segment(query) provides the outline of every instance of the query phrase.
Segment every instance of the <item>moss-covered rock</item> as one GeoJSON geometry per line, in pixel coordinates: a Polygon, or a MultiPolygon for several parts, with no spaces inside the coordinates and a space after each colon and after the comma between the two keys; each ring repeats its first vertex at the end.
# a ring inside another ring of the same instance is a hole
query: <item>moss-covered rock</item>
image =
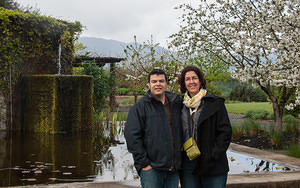
{"type": "Polygon", "coordinates": [[[21,112],[22,116],[21,125],[21,129],[27,132],[31,132],[60,133],[69,133],[73,132],[86,131],[90,129],[92,125],[92,108],[93,84],[92,77],[88,76],[55,75],[33,75],[31,76],[24,76],[22,80],[22,108],[21,112]]]}

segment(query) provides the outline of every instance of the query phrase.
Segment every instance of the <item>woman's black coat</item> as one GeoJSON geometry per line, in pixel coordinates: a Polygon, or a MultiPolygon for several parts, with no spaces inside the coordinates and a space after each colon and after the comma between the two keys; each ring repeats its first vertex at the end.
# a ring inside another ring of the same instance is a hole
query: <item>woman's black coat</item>
{"type": "MultiPolygon", "coordinates": [[[[208,176],[215,175],[221,175],[227,173],[229,170],[228,162],[226,152],[229,146],[231,140],[232,132],[231,126],[226,109],[224,103],[225,99],[210,94],[208,94],[202,98],[201,103],[197,111],[194,115],[196,115],[196,122],[195,138],[201,153],[200,157],[197,158],[197,164],[193,174],[208,176]]],[[[192,123],[193,121],[188,108],[185,105],[182,109],[182,115],[183,137],[184,141],[185,141],[192,136],[192,123]]]]}

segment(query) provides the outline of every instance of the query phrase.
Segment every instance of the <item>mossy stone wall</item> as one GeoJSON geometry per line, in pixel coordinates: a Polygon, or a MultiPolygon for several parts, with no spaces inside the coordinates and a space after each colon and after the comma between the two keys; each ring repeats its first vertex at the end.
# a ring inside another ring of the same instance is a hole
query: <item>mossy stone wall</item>
{"type": "Polygon", "coordinates": [[[92,125],[93,89],[93,82],[92,77],[88,76],[55,75],[32,75],[22,77],[22,90],[21,125],[21,130],[28,132],[41,132],[53,134],[56,133],[70,133],[90,130],[92,125]]]}
{"type": "Polygon", "coordinates": [[[2,130],[6,130],[6,105],[4,100],[4,96],[0,93],[0,131],[2,130]]]}

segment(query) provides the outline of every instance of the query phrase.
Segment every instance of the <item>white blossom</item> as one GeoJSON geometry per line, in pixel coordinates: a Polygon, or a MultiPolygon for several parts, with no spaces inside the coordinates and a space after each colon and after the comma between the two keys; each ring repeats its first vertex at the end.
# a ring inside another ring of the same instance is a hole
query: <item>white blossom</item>
{"type": "Polygon", "coordinates": [[[243,82],[250,82],[255,83],[261,87],[267,94],[274,105],[284,105],[288,109],[293,109],[299,104],[300,70],[300,1],[296,0],[285,1],[281,0],[217,0],[212,3],[205,1],[199,2],[198,8],[186,3],[178,7],[185,11],[181,18],[180,27],[180,31],[170,36],[172,39],[172,44],[182,51],[190,53],[201,52],[213,53],[217,57],[225,61],[233,67],[232,77],[237,78],[243,82]],[[296,93],[296,100],[290,104],[286,102],[296,93]]]}

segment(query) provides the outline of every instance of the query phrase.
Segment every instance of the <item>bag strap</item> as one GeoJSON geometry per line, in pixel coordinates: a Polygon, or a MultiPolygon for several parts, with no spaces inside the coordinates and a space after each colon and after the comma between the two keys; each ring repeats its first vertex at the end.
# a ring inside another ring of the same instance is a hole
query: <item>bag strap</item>
{"type": "Polygon", "coordinates": [[[192,120],[193,118],[193,133],[192,138],[194,139],[195,134],[196,120],[196,113],[194,113],[193,116],[192,120]]]}
{"type": "MultiPolygon", "coordinates": [[[[193,136],[192,136],[194,140],[195,134],[196,120],[197,114],[199,110],[199,112],[200,114],[203,108],[203,105],[199,105],[201,106],[198,106],[197,110],[194,112],[192,117],[193,121],[193,136]]],[[[202,101],[201,104],[203,103],[202,101]]]]}

